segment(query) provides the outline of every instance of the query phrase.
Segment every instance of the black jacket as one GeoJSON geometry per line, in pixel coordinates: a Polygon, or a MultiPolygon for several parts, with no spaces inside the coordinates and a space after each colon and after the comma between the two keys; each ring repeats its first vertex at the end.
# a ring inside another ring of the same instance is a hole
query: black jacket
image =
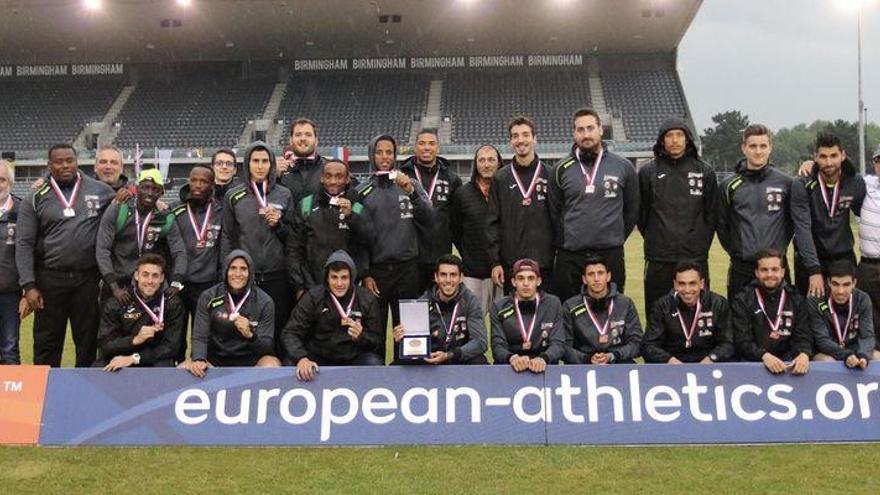
{"type": "Polygon", "coordinates": [[[187,326],[187,315],[181,297],[168,298],[163,295],[164,291],[163,286],[154,298],[145,302],[152,312],[158,316],[162,298],[165,302],[163,328],[154,338],[137,346],[133,345],[133,339],[143,327],[154,324],[151,318],[134,296],[133,288],[128,289],[132,296],[132,303],[123,306],[113,297],[106,299],[101,310],[101,317],[98,335],[99,359],[107,364],[114,357],[122,355],[140,354],[141,365],[150,366],[160,362],[171,363],[178,354],[180,343],[187,326]]]}
{"type": "MultiPolygon", "coordinates": [[[[808,298],[806,302],[816,351],[842,361],[854,354],[861,358],[871,360],[876,343],[873,325],[873,315],[871,302],[868,294],[861,290],[855,289],[852,295],[852,318],[844,339],[844,346],[841,346],[832,320],[833,315],[831,307],[827,299],[808,298]]],[[[848,309],[840,308],[836,310],[844,320],[847,316],[848,309]]],[[[846,324],[841,322],[841,331],[846,324]]]]}
{"type": "MultiPolygon", "coordinates": [[[[484,196],[478,184],[478,174],[476,166],[476,152],[474,160],[470,181],[457,189],[453,195],[450,216],[450,224],[453,241],[462,259],[464,267],[464,275],[471,278],[485,279],[491,277],[492,263],[489,251],[487,230],[488,226],[488,221],[493,205],[488,196],[484,196]]],[[[496,150],[498,164],[502,163],[501,154],[496,150]]],[[[490,181],[490,188],[494,185],[494,181],[490,181]]]]}
{"type": "MultiPolygon", "coordinates": [[[[795,226],[795,244],[804,265],[811,275],[820,272],[820,260],[848,255],[853,252],[854,240],[850,222],[850,210],[858,217],[866,194],[866,188],[863,178],[856,173],[855,166],[847,158],[842,165],[839,189],[839,202],[833,218],[829,216],[829,210],[824,202],[818,177],[819,171],[816,165],[810,177],[800,177],[792,184],[792,215],[795,226]]],[[[833,191],[828,191],[829,201],[833,196],[833,191]]]]}
{"type": "Polygon", "coordinates": [[[548,364],[556,364],[565,354],[565,334],[563,326],[563,315],[562,304],[555,295],[539,292],[540,301],[537,305],[537,315],[535,315],[536,301],[521,302],[520,306],[524,322],[527,328],[532,319],[536,318],[532,333],[530,337],[531,349],[523,349],[524,341],[519,329],[513,296],[505,296],[494,301],[490,307],[491,337],[493,355],[495,364],[508,364],[512,355],[525,355],[531,358],[540,357],[548,364]]]}
{"type": "Polygon", "coordinates": [[[239,186],[243,183],[242,179],[236,173],[228,183],[221,185],[214,183],[214,199],[222,204],[226,195],[229,190],[239,186]]]}
{"type": "Polygon", "coordinates": [[[632,300],[628,297],[619,293],[615,285],[611,284],[608,295],[603,300],[596,300],[589,297],[584,286],[582,293],[567,300],[563,306],[563,322],[566,339],[566,350],[564,359],[565,363],[582,364],[590,364],[593,354],[600,352],[613,354],[613,362],[633,360],[640,355],[640,349],[643,333],[637,310],[632,300]],[[601,326],[609,319],[606,336],[608,342],[601,342],[599,330],[587,311],[586,303],[590,305],[590,309],[601,326]],[[608,310],[613,301],[613,308],[610,316],[608,310]]]}
{"type": "Polygon", "coordinates": [[[748,170],[746,160],[741,160],[736,168],[736,174],[724,180],[721,184],[720,198],[721,206],[718,217],[717,233],[721,244],[731,257],[739,260],[754,261],[756,254],[763,249],[773,248],[786,253],[794,232],[794,225],[791,214],[791,195],[792,179],[769,164],[758,170],[748,170]]]}
{"type": "Polygon", "coordinates": [[[519,259],[530,258],[538,262],[542,268],[552,268],[555,256],[554,235],[548,201],[548,181],[552,169],[536,157],[535,161],[527,167],[521,167],[513,161],[496,172],[490,191],[490,201],[492,205],[489,216],[488,238],[489,242],[489,252],[493,266],[500,265],[508,269],[519,259]],[[524,199],[513,176],[514,168],[523,184],[524,188],[528,189],[536,167],[541,167],[536,188],[531,197],[531,205],[523,205],[524,199]]]}
{"type": "Polygon", "coordinates": [[[686,348],[686,337],[679,321],[679,313],[682,312],[685,324],[689,329],[694,317],[695,307],[683,309],[678,297],[671,293],[658,300],[654,306],[649,317],[647,329],[642,344],[642,355],[647,363],[666,363],[672,356],[685,363],[699,362],[707,356],[716,361],[728,361],[734,356],[733,332],[731,327],[730,314],[728,302],[721,296],[711,292],[703,291],[700,296],[702,308],[690,348],[686,348]]]}
{"type": "Polygon", "coordinates": [[[786,284],[780,289],[769,294],[756,279],[731,301],[731,309],[735,344],[739,357],[747,361],[761,361],[763,354],[767,352],[785,361],[791,360],[802,352],[809,356],[813,356],[812,343],[812,336],[807,308],[803,297],[798,294],[794,288],[786,284]],[[775,322],[782,292],[787,296],[778,328],[775,332],[770,327],[767,317],[775,322]],[[765,317],[755,291],[759,289],[764,300],[765,317]]]}
{"type": "Polygon", "coordinates": [[[419,263],[433,265],[440,256],[451,253],[453,241],[450,226],[450,204],[452,197],[462,184],[461,178],[455,173],[450,164],[445,158],[437,157],[434,174],[418,164],[415,155],[400,166],[400,170],[416,181],[420,175],[424,183],[420,182],[428,197],[431,202],[433,211],[433,225],[419,235],[419,263]],[[415,173],[418,167],[419,174],[415,173]]]}
{"type": "Polygon", "coordinates": [[[20,292],[18,273],[15,258],[15,253],[16,225],[21,199],[15,196],[10,194],[13,202],[10,210],[4,213],[0,213],[0,293],[20,292]]]}
{"type": "Polygon", "coordinates": [[[299,202],[306,196],[320,192],[322,189],[320,181],[321,174],[325,158],[315,153],[314,159],[298,158],[298,157],[291,161],[289,168],[283,173],[279,179],[279,183],[287,188],[291,193],[295,204],[299,202]]]}
{"type": "Polygon", "coordinates": [[[307,195],[297,206],[294,216],[293,243],[293,264],[299,267],[295,281],[296,287],[309,288],[323,283],[325,262],[332,253],[338,250],[344,250],[354,258],[360,273],[369,273],[369,250],[373,229],[372,222],[363,205],[358,202],[358,194],[352,189],[346,190],[343,196],[352,202],[352,212],[350,216],[341,219],[339,206],[330,205],[330,196],[322,189],[320,193],[307,195]]]}
{"type": "Polygon", "coordinates": [[[187,272],[185,278],[185,283],[215,283],[221,280],[224,275],[220,273],[220,243],[223,203],[211,197],[210,203],[198,205],[191,201],[189,194],[189,185],[184,185],[180,191],[180,202],[170,209],[173,214],[185,246],[187,259],[187,272]],[[211,216],[208,222],[203,245],[199,243],[198,237],[190,217],[189,210],[191,210],[198,230],[205,223],[209,205],[211,209],[211,216]]]}
{"type": "Polygon", "coordinates": [[[484,321],[484,314],[478,299],[464,284],[460,284],[457,296],[445,303],[441,301],[437,293],[436,285],[427,290],[420,298],[429,301],[429,313],[431,340],[431,351],[453,352],[453,359],[448,363],[455,364],[463,361],[467,361],[484,354],[488,347],[488,341],[484,321]],[[458,306],[455,321],[451,321],[456,305],[458,306]]]}
{"type": "Polygon", "coordinates": [[[714,236],[718,202],[716,175],[713,169],[699,158],[691,132],[683,120],[669,119],[661,128],[654,150],[655,159],[638,171],[640,190],[640,210],[638,226],[644,240],[645,257],[648,261],[665,262],[675,262],[685,259],[701,260],[706,259],[714,236]],[[665,151],[663,144],[663,136],[671,129],[684,129],[688,138],[687,149],[682,157],[673,160],[665,151]]]}

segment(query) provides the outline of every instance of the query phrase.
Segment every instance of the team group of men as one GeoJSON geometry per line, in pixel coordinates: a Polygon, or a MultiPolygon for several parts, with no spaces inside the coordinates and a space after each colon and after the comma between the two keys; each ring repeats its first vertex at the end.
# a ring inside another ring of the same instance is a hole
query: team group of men
{"type": "MultiPolygon", "coordinates": [[[[488,144],[475,150],[471,179],[465,184],[439,152],[438,135],[428,129],[417,135],[414,155],[399,164],[396,139],[382,134],[369,143],[370,177],[358,184],[346,162],[317,155],[317,124],[303,118],[292,123],[290,145],[279,158],[267,144],[258,141],[245,150],[240,171],[233,150],[217,150],[210,166],[194,166],[176,204],[162,203],[165,181],[157,169],[144,169],[132,182],[122,175],[123,155],[113,147],[97,151],[94,179],[79,171],[75,149],[63,143],[49,149],[48,174],[25,200],[11,195],[11,166],[0,163],[0,363],[18,364],[19,320],[34,311],[34,363],[60,366],[68,321],[72,330],[77,366],[103,366],[108,372],[131,366],[178,366],[202,377],[214,366],[295,366],[298,378],[311,381],[322,365],[384,365],[387,327],[392,327],[394,364],[485,364],[490,341],[494,362],[537,373],[558,362],[595,364],[632,363],[640,356],[650,363],[761,361],[772,373],[807,373],[810,360],[840,360],[849,368],[865,368],[878,354],[873,328],[874,308],[880,307],[880,187],[876,176],[859,177],[836,136],[818,135],[813,160],[802,165],[803,177],[792,179],[771,165],[772,135],[765,126],[751,125],[743,131],[742,158],[734,175],[718,183],[713,168],[700,159],[691,130],[682,120],[670,119],[659,130],[653,161],[639,169],[605,147],[599,113],[583,107],[572,118],[574,142],[568,155],[552,166],[536,156],[536,125],[524,116],[507,124],[513,159],[503,166],[500,150],[488,144]],[[400,320],[399,301],[418,298],[429,302],[430,352],[427,358],[409,359],[399,351],[407,330],[400,320]],[[637,226],[644,239],[646,331],[626,290],[625,241],[637,226]],[[730,259],[727,299],[709,290],[708,253],[716,232],[730,259]],[[860,216],[861,259],[857,273],[850,213],[860,216]],[[793,238],[796,251],[795,282],[792,286],[786,253],[793,238]]],[[[880,174],[880,148],[873,156],[875,171],[880,174]]]]}

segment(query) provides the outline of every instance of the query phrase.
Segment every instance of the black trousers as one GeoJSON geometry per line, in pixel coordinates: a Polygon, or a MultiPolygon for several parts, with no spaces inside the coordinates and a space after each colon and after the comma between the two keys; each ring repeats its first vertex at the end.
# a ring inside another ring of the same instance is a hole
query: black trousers
{"type": "MultiPolygon", "coordinates": [[[[797,292],[805,298],[809,288],[809,273],[800,256],[796,253],[795,258],[795,283],[797,292]]],[[[849,261],[855,267],[857,264],[854,252],[824,258],[819,258],[820,265],[823,278],[826,277],[828,265],[833,262],[842,260],[849,261]]]]}
{"type": "MultiPolygon", "coordinates": [[[[872,302],[873,318],[875,329],[880,323],[880,293],[880,259],[874,258],[867,258],[863,256],[860,261],[857,272],[857,287],[868,294],[872,302]]],[[[879,344],[874,348],[880,348],[879,344]]]]}
{"type": "Polygon", "coordinates": [[[99,274],[97,270],[89,271],[67,272],[41,270],[36,273],[36,285],[43,297],[44,309],[36,312],[33,328],[34,344],[34,364],[60,367],[61,363],[67,325],[69,319],[75,346],[77,367],[91,367],[96,360],[97,348],[97,334],[99,322],[98,291],[99,274]]]}
{"type": "Polygon", "coordinates": [[[181,334],[178,350],[175,358],[177,362],[181,362],[185,360],[188,338],[192,331],[199,297],[207,289],[216,285],[216,282],[199,283],[189,282],[185,282],[183,290],[179,294],[187,314],[187,320],[188,324],[181,334]]]}
{"type": "MultiPolygon", "coordinates": [[[[656,301],[672,291],[675,269],[679,262],[664,262],[650,261],[646,260],[645,265],[645,280],[644,285],[646,318],[650,317],[651,309],[656,301]]],[[[701,260],[693,260],[701,266],[707,290],[709,289],[709,276],[707,260],[703,259],[701,260]]]]}
{"type": "Polygon", "coordinates": [[[378,298],[381,328],[381,347],[375,351],[384,358],[385,354],[385,346],[388,324],[388,312],[390,307],[392,318],[392,326],[398,325],[400,321],[399,306],[399,300],[416,299],[421,295],[418,284],[418,263],[414,260],[398,263],[385,263],[371,265],[370,274],[377,283],[380,294],[378,298]]]}
{"type": "Polygon", "coordinates": [[[292,310],[295,305],[295,296],[288,282],[287,276],[285,272],[271,272],[256,275],[255,280],[256,285],[268,294],[274,302],[275,312],[275,327],[274,340],[276,352],[275,356],[281,358],[283,349],[280,337],[282,330],[288,321],[292,310]]]}
{"type": "Polygon", "coordinates": [[[430,264],[420,263],[418,267],[418,289],[420,294],[423,293],[435,284],[434,278],[435,268],[435,264],[430,264]]]}
{"type": "Polygon", "coordinates": [[[321,366],[326,366],[330,367],[335,366],[384,366],[385,362],[384,357],[372,352],[362,351],[357,354],[355,358],[349,361],[324,359],[314,359],[321,366]]]}
{"type": "Polygon", "coordinates": [[[626,275],[624,248],[620,247],[601,250],[566,251],[561,249],[557,251],[554,270],[555,280],[553,293],[559,297],[562,302],[580,293],[583,286],[582,277],[584,270],[584,263],[587,257],[595,255],[600,257],[605,261],[606,265],[612,276],[612,282],[616,285],[619,292],[624,293],[626,275]]]}

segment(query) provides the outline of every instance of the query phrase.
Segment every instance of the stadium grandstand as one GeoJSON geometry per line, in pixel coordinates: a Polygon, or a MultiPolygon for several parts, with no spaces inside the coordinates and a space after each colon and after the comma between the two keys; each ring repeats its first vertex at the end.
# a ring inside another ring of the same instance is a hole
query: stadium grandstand
{"type": "Polygon", "coordinates": [[[466,172],[476,144],[490,143],[507,152],[506,120],[521,113],[536,120],[540,155],[551,160],[563,155],[571,144],[570,113],[579,106],[592,106],[602,114],[606,138],[615,151],[633,160],[649,157],[658,125],[667,116],[691,117],[676,67],[678,44],[702,2],[693,0],[675,2],[594,0],[589,10],[559,1],[543,0],[555,8],[539,9],[526,20],[519,15],[517,2],[373,1],[354,0],[258,2],[211,1],[184,6],[174,2],[106,2],[102,9],[90,11],[77,2],[50,0],[37,3],[10,2],[1,7],[0,29],[0,151],[16,160],[18,180],[42,176],[46,149],[55,142],[73,142],[81,152],[81,164],[88,168],[99,145],[117,145],[130,158],[138,145],[149,164],[161,150],[172,150],[168,179],[181,181],[192,164],[208,161],[212,150],[221,147],[242,148],[257,138],[272,143],[280,150],[287,144],[290,121],[303,115],[319,123],[320,152],[330,155],[341,146],[349,149],[355,172],[363,174],[367,141],[381,132],[397,136],[404,156],[421,128],[438,128],[443,153],[466,172]],[[109,24],[138,36],[115,36],[109,24]]]}

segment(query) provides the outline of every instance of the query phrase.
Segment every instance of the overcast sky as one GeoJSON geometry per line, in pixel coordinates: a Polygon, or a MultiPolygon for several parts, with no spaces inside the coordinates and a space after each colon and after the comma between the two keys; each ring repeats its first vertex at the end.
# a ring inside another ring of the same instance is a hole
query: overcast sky
{"type": "MultiPolygon", "coordinates": [[[[700,131],[711,125],[711,116],[722,111],[739,110],[747,114],[752,122],[761,122],[777,128],[823,119],[857,120],[857,10],[845,10],[839,4],[858,0],[705,0],[679,47],[679,70],[694,120],[700,131]]],[[[871,122],[880,123],[880,0],[875,1],[864,10],[862,22],[863,98],[871,122]]]]}

